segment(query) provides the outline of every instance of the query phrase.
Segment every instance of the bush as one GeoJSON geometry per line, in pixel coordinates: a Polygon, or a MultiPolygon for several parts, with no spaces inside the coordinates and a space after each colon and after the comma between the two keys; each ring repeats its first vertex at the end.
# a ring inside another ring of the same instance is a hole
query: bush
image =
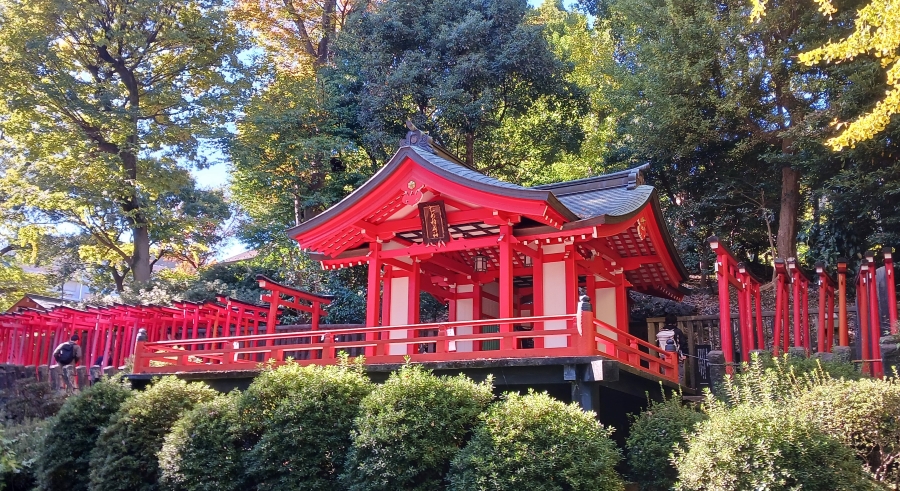
{"type": "Polygon", "coordinates": [[[632,416],[632,422],[626,444],[630,479],[638,483],[642,491],[671,490],[676,481],[678,473],[671,461],[671,456],[676,448],[684,448],[686,436],[692,432],[698,423],[706,419],[706,414],[692,407],[683,405],[679,399],[673,396],[660,402],[652,402],[648,408],[637,416],[632,416]]]}
{"type": "Polygon", "coordinates": [[[237,404],[239,393],[234,392],[227,395],[219,395],[209,401],[200,403],[181,417],[166,436],[158,458],[161,471],[161,484],[164,489],[192,491],[227,491],[245,489],[241,484],[240,431],[237,404]]]}
{"type": "Polygon", "coordinates": [[[244,456],[244,466],[248,479],[248,486],[260,491],[271,490],[342,490],[337,479],[343,471],[347,452],[351,443],[350,433],[364,397],[370,393],[373,386],[361,369],[344,366],[301,366],[294,364],[288,364],[264,373],[250,386],[241,405],[248,410],[245,414],[258,432],[251,448],[244,456]]]}
{"type": "Polygon", "coordinates": [[[88,490],[90,454],[102,429],[108,424],[110,419],[119,409],[122,403],[131,396],[131,391],[126,383],[112,379],[104,380],[67,399],[56,417],[50,420],[46,441],[39,451],[37,466],[38,489],[49,491],[64,489],[75,491],[83,491],[88,490]]]}
{"type": "Polygon", "coordinates": [[[679,474],[678,490],[724,491],[762,489],[769,491],[785,491],[801,489],[811,491],[853,490],[857,491],[878,489],[868,478],[850,449],[818,429],[810,422],[796,415],[791,407],[778,404],[764,403],[760,404],[741,404],[733,408],[717,405],[710,410],[709,419],[699,424],[696,432],[687,438],[687,450],[676,450],[676,464],[679,474]]]}
{"type": "Polygon", "coordinates": [[[501,402],[492,406],[484,415],[470,442],[454,459],[448,478],[453,491],[487,490],[496,491],[615,491],[623,489],[623,482],[614,468],[621,459],[619,451],[609,437],[612,431],[599,424],[594,413],[584,411],[574,404],[567,405],[544,394],[531,393],[527,395],[510,394],[501,402]]]}
{"type": "Polygon", "coordinates": [[[896,487],[900,484],[900,382],[895,378],[885,379],[870,379],[855,381],[833,381],[827,384],[813,387],[807,392],[799,396],[794,406],[800,414],[823,431],[853,449],[866,468],[876,480],[892,484],[896,487]]]}
{"type": "Polygon", "coordinates": [[[4,456],[0,465],[0,488],[9,491],[24,491],[33,489],[36,482],[36,462],[38,458],[38,453],[44,443],[47,432],[48,420],[32,420],[9,426],[4,429],[4,456]]]}
{"type": "Polygon", "coordinates": [[[406,366],[391,375],[383,385],[377,387],[363,400],[360,415],[356,420],[351,449],[342,479],[346,489],[353,491],[392,491],[400,489],[407,491],[432,491],[444,488],[443,479],[452,461],[478,421],[479,415],[493,399],[491,380],[478,384],[461,375],[456,377],[437,377],[417,366],[406,366]]]}
{"type": "Polygon", "coordinates": [[[195,404],[213,399],[216,393],[205,385],[197,383],[187,383],[174,377],[165,377],[125,402],[113,417],[109,425],[101,433],[91,455],[90,487],[92,491],[154,491],[158,489],[159,469],[157,454],[161,449],[165,435],[186,410],[191,409],[195,404]]]}

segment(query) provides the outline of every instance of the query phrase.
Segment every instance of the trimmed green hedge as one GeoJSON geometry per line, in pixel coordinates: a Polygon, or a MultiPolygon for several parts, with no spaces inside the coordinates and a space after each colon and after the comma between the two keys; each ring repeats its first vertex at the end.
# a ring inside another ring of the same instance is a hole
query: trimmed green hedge
{"type": "Polygon", "coordinates": [[[574,404],[565,404],[553,399],[548,395],[531,393],[527,395],[510,394],[501,402],[492,406],[482,417],[482,421],[468,445],[455,457],[449,477],[451,491],[619,491],[623,489],[623,482],[614,468],[621,459],[620,452],[609,437],[613,430],[605,428],[598,422],[593,412],[586,412],[574,404]]]}
{"type": "Polygon", "coordinates": [[[132,394],[128,385],[119,379],[104,379],[104,380],[68,398],[56,416],[50,420],[46,442],[40,447],[37,462],[37,489],[45,491],[54,491],[64,489],[75,491],[86,491],[90,482],[89,475],[90,455],[100,433],[109,423],[111,418],[132,394]]]}
{"type": "Polygon", "coordinates": [[[666,491],[672,489],[678,477],[678,473],[671,461],[671,456],[676,448],[683,448],[688,434],[692,432],[698,423],[706,419],[705,413],[681,403],[679,394],[677,398],[673,396],[665,399],[661,402],[652,402],[648,408],[638,415],[632,417],[632,422],[626,444],[628,459],[629,478],[638,484],[642,491],[666,491]]]}
{"type": "Polygon", "coordinates": [[[90,491],[155,491],[159,489],[160,471],[156,454],[161,450],[165,436],[183,413],[198,403],[212,400],[216,395],[215,391],[200,383],[188,383],[171,376],[161,379],[145,390],[126,401],[114,416],[109,426],[102,431],[91,454],[90,491]]]}
{"type": "Polygon", "coordinates": [[[242,457],[248,487],[262,491],[314,491],[343,490],[337,479],[343,471],[347,452],[351,444],[351,431],[362,401],[374,387],[360,367],[342,366],[299,366],[295,364],[286,364],[274,370],[265,371],[248,389],[240,403],[244,421],[248,423],[247,450],[242,457]]]}
{"type": "Polygon", "coordinates": [[[198,404],[179,419],[166,436],[162,449],[158,455],[161,477],[160,481],[163,489],[175,491],[236,491],[247,488],[242,483],[242,475],[239,416],[237,409],[237,399],[241,396],[236,391],[198,404]]]}
{"type": "Polygon", "coordinates": [[[362,401],[362,408],[353,432],[353,445],[349,452],[346,470],[342,478],[345,488],[351,491],[433,491],[445,488],[444,478],[452,460],[464,445],[478,421],[479,415],[493,399],[491,380],[478,384],[463,376],[451,377],[438,377],[420,367],[407,365],[392,374],[384,384],[377,387],[362,401]]]}

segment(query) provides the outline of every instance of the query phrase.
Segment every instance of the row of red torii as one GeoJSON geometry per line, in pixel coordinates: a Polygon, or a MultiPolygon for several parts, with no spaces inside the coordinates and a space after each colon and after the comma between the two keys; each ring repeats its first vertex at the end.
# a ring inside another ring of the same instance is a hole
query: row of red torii
{"type": "MultiPolygon", "coordinates": [[[[850,346],[850,330],[848,322],[847,293],[848,264],[846,259],[838,258],[836,280],[829,275],[823,262],[817,262],[815,276],[807,275],[793,258],[775,260],[775,313],[771,341],[767,344],[763,323],[760,289],[762,281],[750,271],[747,264],[737,260],[725,245],[714,236],[707,239],[716,256],[716,268],[718,283],[721,347],[727,364],[734,363],[734,340],[730,322],[731,308],[731,285],[737,290],[738,316],[738,344],[742,360],[748,360],[752,350],[766,350],[770,346],[773,354],[786,353],[792,347],[811,354],[813,333],[809,317],[809,289],[817,287],[819,295],[815,351],[822,353],[831,352],[834,346],[850,346]]],[[[879,341],[881,334],[881,314],[879,310],[876,279],[876,253],[870,250],[864,255],[855,278],[859,338],[857,342],[864,370],[875,375],[883,375],[879,341]]],[[[881,250],[885,270],[889,327],[891,335],[898,333],[896,296],[891,247],[881,250]]]]}
{"type": "MultiPolygon", "coordinates": [[[[257,279],[261,288],[268,291],[261,299],[269,305],[259,305],[221,296],[214,302],[175,302],[172,306],[119,304],[107,307],[88,307],[81,309],[65,306],[58,306],[48,310],[27,309],[13,313],[0,314],[0,364],[27,366],[53,365],[52,352],[59,343],[69,340],[72,335],[77,335],[84,354],[82,363],[92,366],[109,366],[119,368],[135,353],[141,330],[145,333],[147,342],[184,341],[205,338],[219,338],[273,334],[280,318],[288,311],[303,312],[311,321],[311,328],[317,329],[323,316],[327,314],[322,308],[331,302],[330,298],[289,287],[261,275],[257,279]]],[[[168,347],[176,353],[187,352],[194,347],[175,344],[168,347]]]]}

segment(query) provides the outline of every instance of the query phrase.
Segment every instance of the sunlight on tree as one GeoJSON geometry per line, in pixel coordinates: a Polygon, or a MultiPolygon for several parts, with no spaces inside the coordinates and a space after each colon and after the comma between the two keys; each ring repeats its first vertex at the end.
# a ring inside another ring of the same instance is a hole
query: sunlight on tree
{"type": "MultiPolygon", "coordinates": [[[[800,61],[808,65],[813,65],[821,62],[832,63],[853,60],[857,55],[868,54],[880,59],[881,64],[886,71],[888,89],[883,99],[879,100],[871,111],[848,123],[835,120],[832,125],[842,132],[826,142],[836,151],[849,147],[853,148],[857,143],[871,138],[885,129],[894,114],[900,113],[900,0],[873,0],[870,4],[858,11],[853,32],[842,40],[830,43],[799,55],[800,61]]],[[[766,0],[752,0],[751,19],[758,20],[765,15],[766,0]]],[[[821,12],[829,17],[838,11],[830,0],[814,0],[819,4],[821,12]]]]}

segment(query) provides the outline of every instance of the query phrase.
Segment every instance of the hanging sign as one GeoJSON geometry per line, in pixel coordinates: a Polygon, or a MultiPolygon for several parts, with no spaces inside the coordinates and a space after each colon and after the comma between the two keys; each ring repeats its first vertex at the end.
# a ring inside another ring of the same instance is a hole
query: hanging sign
{"type": "Polygon", "coordinates": [[[437,245],[447,243],[450,239],[450,235],[447,220],[444,201],[432,201],[418,204],[420,219],[422,224],[423,240],[423,244],[428,245],[437,245]]]}

